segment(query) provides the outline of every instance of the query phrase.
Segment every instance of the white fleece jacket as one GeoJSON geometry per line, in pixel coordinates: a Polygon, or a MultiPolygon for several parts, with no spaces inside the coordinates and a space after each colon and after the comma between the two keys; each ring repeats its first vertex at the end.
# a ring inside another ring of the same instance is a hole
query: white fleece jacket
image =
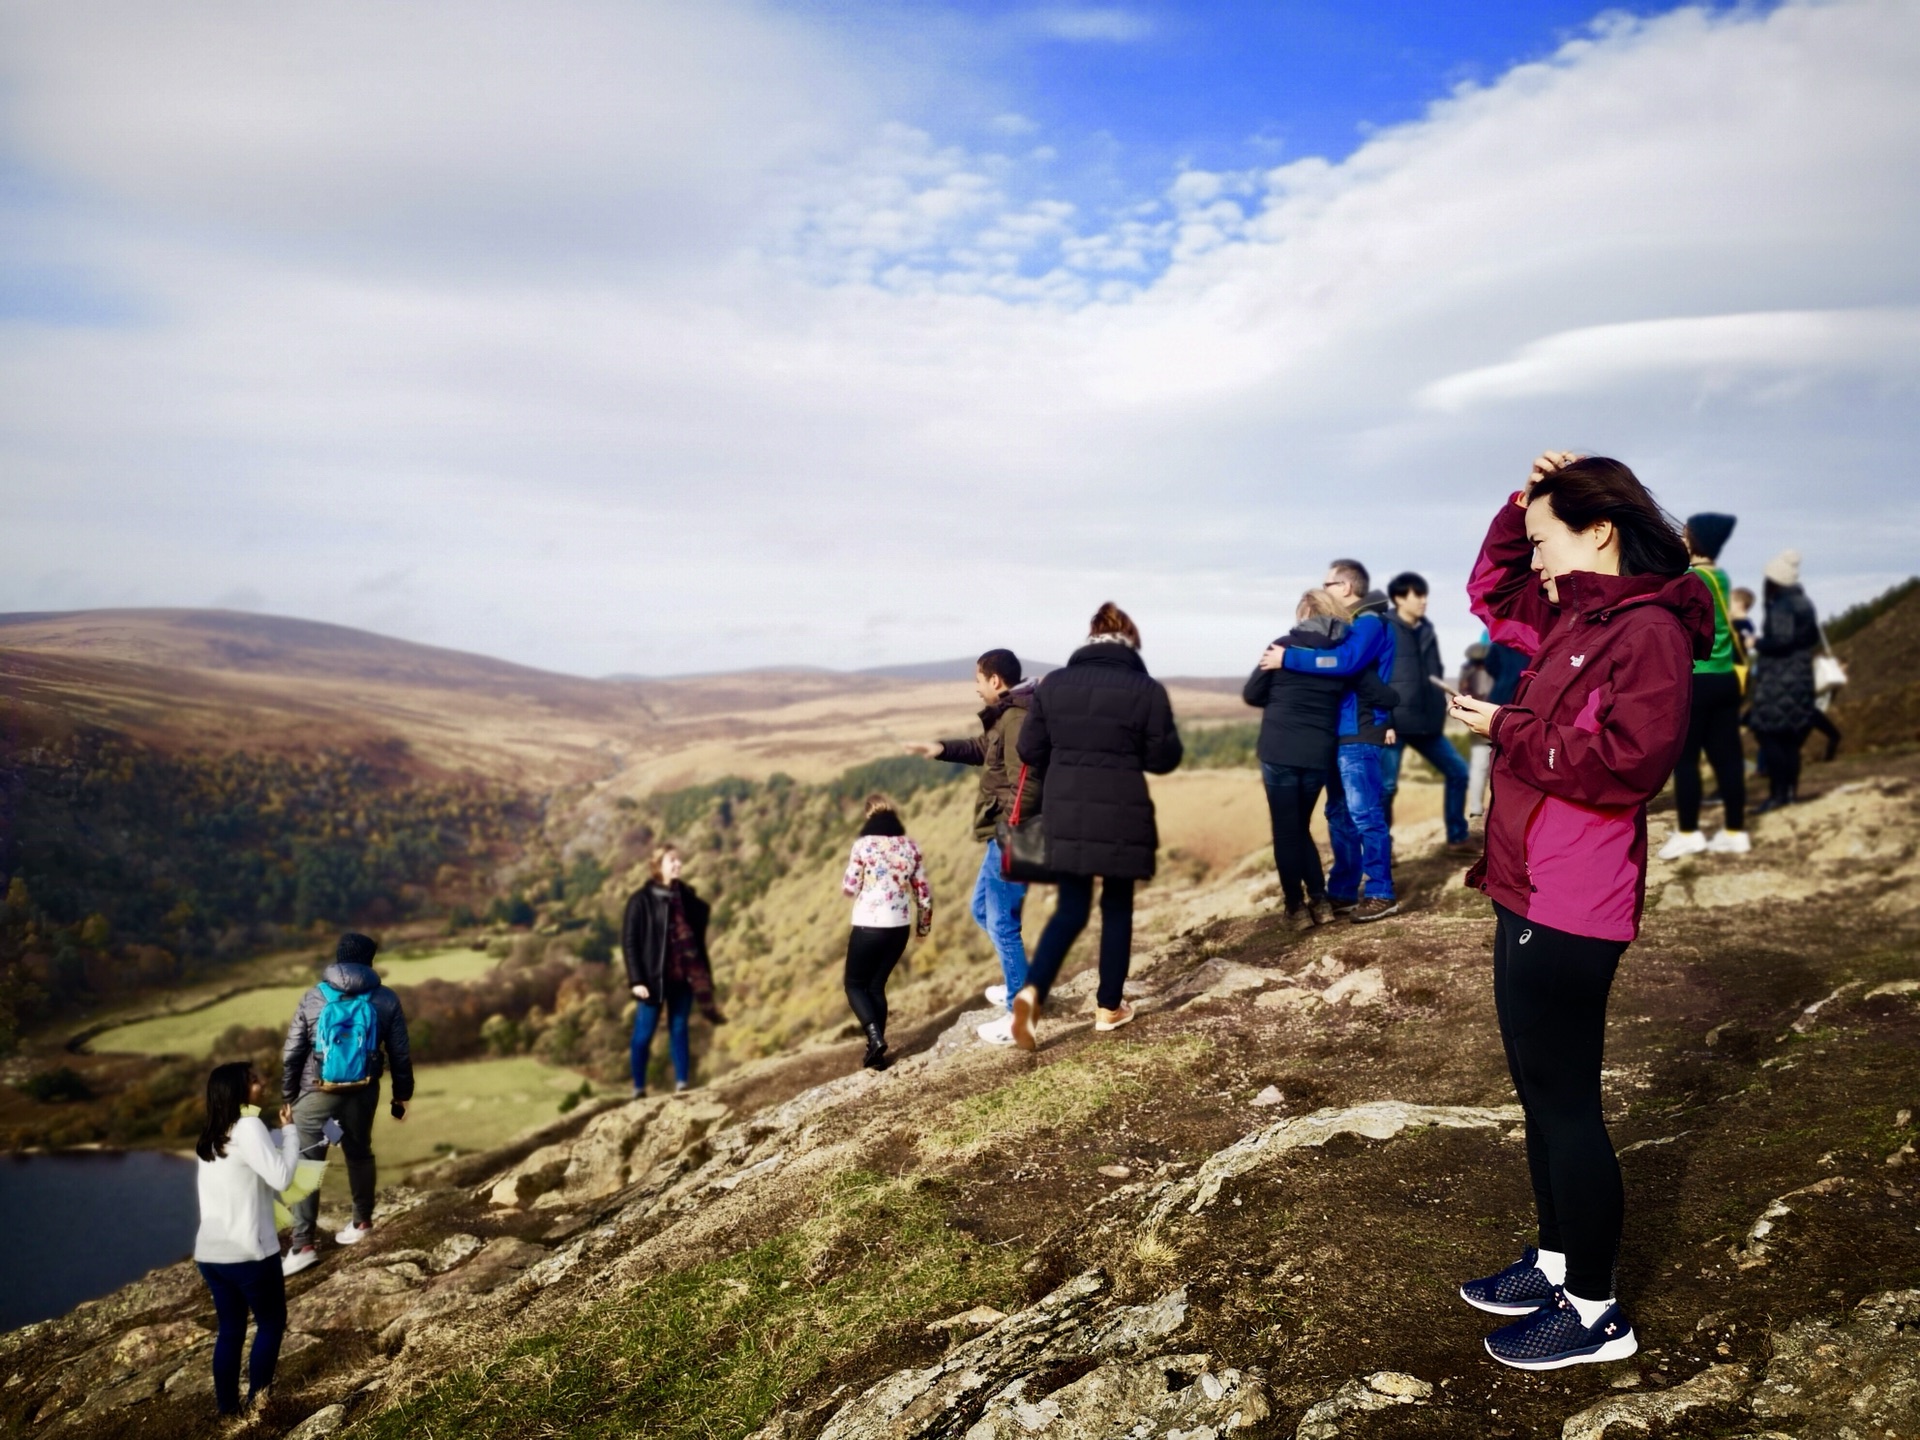
{"type": "Polygon", "coordinates": [[[222,1157],[199,1163],[197,1181],[200,1221],[192,1258],[201,1263],[252,1263],[278,1254],[279,1248],[274,1219],[274,1197],[291,1183],[299,1155],[297,1128],[290,1126],[271,1132],[258,1116],[244,1116],[235,1122],[222,1157]]]}

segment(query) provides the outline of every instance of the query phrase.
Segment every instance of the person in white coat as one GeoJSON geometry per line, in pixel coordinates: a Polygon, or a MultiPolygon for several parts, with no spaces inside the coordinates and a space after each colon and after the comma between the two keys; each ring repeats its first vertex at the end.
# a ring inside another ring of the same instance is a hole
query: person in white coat
{"type": "Polygon", "coordinates": [[[249,1357],[246,1411],[261,1409],[272,1380],[286,1324],[286,1301],[275,1222],[275,1196],[292,1182],[299,1158],[298,1137],[288,1108],[282,1107],[280,1130],[270,1131],[258,1113],[264,1083],[248,1063],[236,1062],[216,1066],[207,1080],[207,1122],[196,1146],[199,1225],[192,1254],[213,1299],[218,1325],[212,1360],[216,1406],[223,1416],[243,1415],[239,1386],[241,1351],[251,1311],[256,1337],[249,1357]]]}

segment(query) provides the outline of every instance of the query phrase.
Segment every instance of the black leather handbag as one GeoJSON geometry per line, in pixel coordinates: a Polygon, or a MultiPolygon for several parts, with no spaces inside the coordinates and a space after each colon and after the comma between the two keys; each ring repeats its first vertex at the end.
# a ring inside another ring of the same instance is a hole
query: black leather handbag
{"type": "Polygon", "coordinates": [[[1012,814],[996,821],[996,838],[1000,851],[1001,876],[1006,881],[1035,884],[1055,884],[1061,877],[1047,865],[1047,843],[1043,814],[1022,819],[1022,805],[1029,768],[1023,764],[1017,786],[1012,814]]]}

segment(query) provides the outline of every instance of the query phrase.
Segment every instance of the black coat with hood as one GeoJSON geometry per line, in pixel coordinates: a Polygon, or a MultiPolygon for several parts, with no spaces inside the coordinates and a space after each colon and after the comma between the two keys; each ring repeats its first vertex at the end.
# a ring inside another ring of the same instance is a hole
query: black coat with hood
{"type": "Polygon", "coordinates": [[[1821,634],[1814,608],[1800,585],[1778,586],[1770,580],[1766,586],[1764,625],[1756,645],[1755,673],[1750,703],[1749,724],[1756,733],[1798,733],[1810,729],[1816,709],[1814,655],[1821,647],[1821,634]]]}
{"type": "Polygon", "coordinates": [[[1396,612],[1390,611],[1387,619],[1396,644],[1391,686],[1397,693],[1397,703],[1393,706],[1392,725],[1400,738],[1434,736],[1443,733],[1448,711],[1448,696],[1431,681],[1446,675],[1436,630],[1424,617],[1410,626],[1396,612]]]}
{"type": "MultiPolygon", "coordinates": [[[[389,1066],[393,1076],[392,1101],[408,1102],[414,1090],[407,1025],[399,997],[381,983],[378,973],[368,964],[336,961],[323,971],[322,980],[344,996],[370,994],[376,1021],[377,1044],[369,1065],[369,1079],[377,1082],[389,1066]]],[[[320,1087],[321,1061],[314,1047],[314,1030],[326,1000],[316,985],[303,996],[290,1023],[283,1047],[282,1097],[289,1105],[302,1095],[320,1087]]]]}
{"type": "MultiPolygon", "coordinates": [[[[1335,768],[1340,710],[1347,692],[1354,690],[1363,706],[1390,707],[1397,701],[1397,693],[1369,666],[1350,678],[1288,669],[1254,669],[1243,689],[1243,701],[1263,709],[1256,754],[1262,763],[1329,772],[1335,768]]],[[[1351,628],[1346,622],[1322,615],[1297,624],[1284,639],[1288,645],[1311,649],[1331,649],[1342,643],[1351,628]]]]}
{"type": "Polygon", "coordinates": [[[1045,821],[1048,867],[1065,874],[1144,880],[1154,875],[1158,840],[1154,809],[1145,776],[1172,772],[1184,754],[1165,687],[1150,677],[1138,652],[1123,643],[1095,642],[1076,650],[1063,668],[1050,673],[1036,687],[1017,745],[1021,761],[1045,775],[1045,821]]]}

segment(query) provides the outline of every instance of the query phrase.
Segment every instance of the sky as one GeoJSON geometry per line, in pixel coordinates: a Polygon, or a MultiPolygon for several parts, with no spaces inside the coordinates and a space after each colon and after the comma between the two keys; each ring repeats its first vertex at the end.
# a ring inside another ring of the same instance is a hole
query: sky
{"type": "Polygon", "coordinates": [[[1160,674],[1244,672],[1334,555],[1427,576],[1449,662],[1477,635],[1461,588],[1485,523],[1543,448],[1606,453],[1630,463],[1671,510],[1738,513],[1725,561],[1739,584],[1784,546],[1801,550],[1809,593],[1828,614],[1920,570],[1920,411],[1920,7],[1902,0],[1597,10],[1569,3],[987,3],[344,0],[324,9],[217,1],[0,0],[0,611],[209,605],[322,619],[578,674],[672,674],[770,665],[883,666],[1010,648],[1058,661],[1107,598],[1132,611],[1160,674]]]}

